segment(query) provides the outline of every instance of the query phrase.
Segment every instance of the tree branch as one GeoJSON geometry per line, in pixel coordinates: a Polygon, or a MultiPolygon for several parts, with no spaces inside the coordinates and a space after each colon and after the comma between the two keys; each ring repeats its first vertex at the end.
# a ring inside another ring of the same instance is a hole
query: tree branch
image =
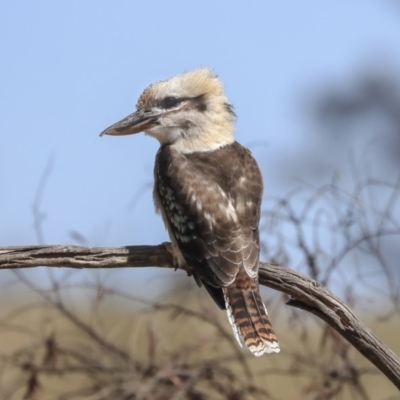
{"type": "MultiPolygon", "coordinates": [[[[260,283],[291,296],[291,300],[287,304],[310,312],[322,319],[339,333],[382,372],[400,389],[400,359],[363,324],[342,301],[320,283],[292,270],[267,263],[260,263],[260,283]]],[[[16,247],[0,247],[0,269],[32,268],[37,266],[75,268],[110,268],[133,267],[150,267],[154,266],[170,268],[174,267],[172,257],[163,244],[156,246],[129,246],[112,248],[69,246],[38,246],[16,247]]]]}

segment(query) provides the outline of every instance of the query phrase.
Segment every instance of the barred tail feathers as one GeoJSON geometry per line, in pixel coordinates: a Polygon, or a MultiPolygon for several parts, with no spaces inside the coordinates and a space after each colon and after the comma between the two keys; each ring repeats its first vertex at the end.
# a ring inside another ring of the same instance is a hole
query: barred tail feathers
{"type": "Polygon", "coordinates": [[[253,283],[251,288],[241,288],[234,284],[228,287],[223,288],[228,318],[233,330],[235,336],[240,345],[244,344],[255,356],[260,356],[266,353],[279,352],[280,350],[278,342],[269,320],[267,311],[259,293],[258,288],[254,281],[243,271],[247,275],[247,279],[251,279],[253,283]]]}

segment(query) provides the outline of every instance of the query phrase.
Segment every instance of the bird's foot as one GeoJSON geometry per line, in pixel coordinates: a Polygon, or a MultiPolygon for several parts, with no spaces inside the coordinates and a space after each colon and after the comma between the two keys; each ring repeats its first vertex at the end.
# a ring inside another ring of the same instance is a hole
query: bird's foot
{"type": "Polygon", "coordinates": [[[186,271],[188,276],[191,276],[192,274],[191,268],[185,263],[180,261],[178,256],[175,252],[172,243],[168,242],[163,242],[162,244],[171,255],[172,255],[173,259],[173,264],[175,268],[175,272],[177,269],[181,269],[185,271],[186,271]]]}
{"type": "Polygon", "coordinates": [[[173,264],[175,268],[175,272],[179,267],[179,265],[178,258],[175,253],[173,249],[172,243],[168,242],[163,242],[162,244],[171,255],[173,258],[173,264]]]}

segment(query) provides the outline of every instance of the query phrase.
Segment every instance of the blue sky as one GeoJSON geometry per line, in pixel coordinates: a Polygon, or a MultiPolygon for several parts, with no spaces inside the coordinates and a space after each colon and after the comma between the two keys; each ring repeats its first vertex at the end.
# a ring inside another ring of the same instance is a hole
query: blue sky
{"type": "Polygon", "coordinates": [[[0,118],[0,244],[5,245],[37,244],[33,224],[32,205],[39,182],[49,159],[53,158],[53,165],[42,199],[41,208],[46,214],[43,230],[46,243],[59,244],[74,243],[69,232],[77,231],[93,245],[157,244],[168,239],[161,220],[154,214],[151,193],[153,160],[158,145],[153,139],[140,135],[117,138],[97,136],[103,129],[131,112],[141,91],[150,83],[199,66],[210,66],[225,82],[228,95],[238,114],[237,139],[251,148],[263,167],[268,195],[278,189],[273,167],[265,161],[304,146],[305,122],[299,111],[298,102],[307,89],[332,78],[341,78],[363,61],[388,55],[400,66],[400,8],[390,1],[371,1],[337,0],[333,2],[309,1],[207,1],[198,2],[176,1],[96,1],[47,2],[0,2],[1,75],[0,118]],[[261,142],[268,146],[256,146],[261,142]]]}

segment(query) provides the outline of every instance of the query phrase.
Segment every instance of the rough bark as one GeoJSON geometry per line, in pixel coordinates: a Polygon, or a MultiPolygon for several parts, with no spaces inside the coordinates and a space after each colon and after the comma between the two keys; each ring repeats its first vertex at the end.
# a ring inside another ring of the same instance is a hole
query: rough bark
{"type": "MultiPolygon", "coordinates": [[[[400,389],[400,359],[363,324],[344,303],[320,283],[290,269],[266,263],[260,263],[260,283],[291,296],[291,300],[287,304],[296,307],[301,308],[318,316],[337,331],[362,354],[369,360],[400,389]]],[[[163,244],[157,246],[129,246],[112,248],[96,247],[64,246],[36,246],[14,247],[0,247],[0,269],[34,268],[39,266],[73,268],[111,268],[134,267],[159,267],[174,268],[172,257],[163,244]]]]}

